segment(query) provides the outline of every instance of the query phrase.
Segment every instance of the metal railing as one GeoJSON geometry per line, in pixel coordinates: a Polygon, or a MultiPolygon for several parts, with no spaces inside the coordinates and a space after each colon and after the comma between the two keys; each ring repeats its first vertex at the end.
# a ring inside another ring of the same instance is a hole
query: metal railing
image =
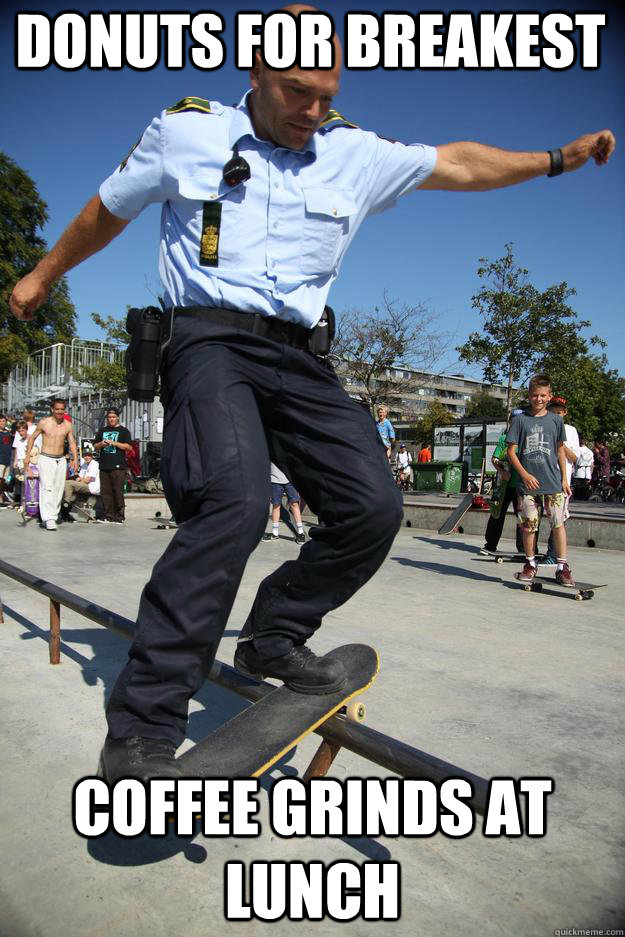
{"type": "MultiPolygon", "coordinates": [[[[476,812],[483,815],[487,804],[488,782],[483,778],[362,724],[337,713],[314,730],[324,739],[304,777],[325,775],[338,751],[343,747],[387,770],[404,778],[418,778],[439,783],[448,778],[460,778],[471,782],[474,796],[468,801],[476,812]]],[[[61,649],[61,605],[131,641],[134,633],[134,622],[114,612],[32,574],[0,560],[0,573],[49,598],[50,602],[50,623],[49,654],[50,664],[59,664],[61,649]]],[[[252,702],[257,702],[275,689],[274,685],[249,679],[225,663],[215,660],[208,677],[210,681],[243,697],[252,702]]],[[[4,621],[0,596],[0,624],[4,621]]]]}

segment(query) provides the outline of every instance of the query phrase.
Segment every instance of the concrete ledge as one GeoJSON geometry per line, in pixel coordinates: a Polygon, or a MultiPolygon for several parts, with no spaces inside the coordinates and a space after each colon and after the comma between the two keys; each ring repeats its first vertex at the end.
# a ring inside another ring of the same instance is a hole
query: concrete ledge
{"type": "MultiPolygon", "coordinates": [[[[567,538],[570,546],[592,546],[600,549],[625,550],[625,521],[618,518],[602,518],[595,516],[578,515],[572,514],[567,523],[567,538]]],[[[446,502],[440,505],[416,502],[404,499],[404,525],[429,530],[438,530],[458,502],[446,502]]],[[[460,523],[460,533],[483,536],[490,512],[470,509],[460,523]]],[[[515,515],[510,511],[505,521],[502,539],[515,540],[515,515]]],[[[541,528],[541,540],[548,537],[548,525],[543,521],[541,528]]]]}
{"type": "Polygon", "coordinates": [[[153,517],[159,512],[164,517],[169,518],[171,513],[165,498],[162,494],[151,494],[136,493],[125,495],[125,510],[126,518],[148,518],[153,517]]]}
{"type": "MultiPolygon", "coordinates": [[[[572,546],[578,546],[625,551],[625,518],[607,517],[574,513],[567,523],[568,542],[572,546]]],[[[410,494],[404,500],[404,526],[437,531],[459,501],[453,499],[441,500],[440,504],[417,501],[410,494]]],[[[125,499],[127,518],[152,518],[159,512],[163,517],[170,518],[171,512],[164,497],[157,494],[128,494],[125,499]]],[[[483,536],[489,516],[487,511],[471,509],[462,520],[460,533],[483,536]]],[[[506,518],[502,539],[515,540],[515,523],[514,516],[511,511],[506,518]]],[[[304,514],[304,519],[311,524],[315,522],[315,517],[308,509],[304,514]]],[[[548,526],[543,522],[541,533],[547,540],[548,526]]]]}

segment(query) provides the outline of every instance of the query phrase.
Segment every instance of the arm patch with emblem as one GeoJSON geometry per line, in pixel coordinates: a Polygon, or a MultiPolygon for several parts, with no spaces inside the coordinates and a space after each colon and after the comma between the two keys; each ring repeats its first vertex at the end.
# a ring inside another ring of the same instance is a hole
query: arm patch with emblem
{"type": "Polygon", "coordinates": [[[166,109],[166,113],[171,115],[191,111],[196,111],[202,113],[211,113],[210,101],[197,97],[185,97],[174,105],[166,109]]]}

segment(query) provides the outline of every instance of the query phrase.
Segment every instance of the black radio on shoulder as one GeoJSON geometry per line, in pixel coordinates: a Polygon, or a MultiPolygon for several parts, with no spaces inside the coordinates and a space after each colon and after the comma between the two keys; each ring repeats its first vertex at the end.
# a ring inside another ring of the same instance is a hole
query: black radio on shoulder
{"type": "Polygon", "coordinates": [[[251,175],[250,167],[247,161],[239,155],[238,149],[238,145],[233,146],[233,157],[223,166],[223,178],[225,182],[229,187],[233,187],[250,179],[251,175]]]}
{"type": "Polygon", "coordinates": [[[125,356],[128,396],[132,400],[149,402],[154,400],[157,392],[161,350],[161,339],[163,312],[160,308],[151,306],[144,308],[130,308],[126,320],[126,330],[131,337],[125,356]]]}

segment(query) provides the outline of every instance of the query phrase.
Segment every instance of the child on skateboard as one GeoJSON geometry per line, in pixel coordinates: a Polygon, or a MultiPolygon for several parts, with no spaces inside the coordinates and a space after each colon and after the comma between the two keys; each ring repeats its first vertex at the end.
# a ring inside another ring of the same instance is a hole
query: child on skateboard
{"type": "Polygon", "coordinates": [[[517,577],[520,581],[531,582],[536,575],[535,537],[542,509],[549,519],[557,555],[556,579],[559,583],[573,588],[575,584],[567,560],[567,544],[564,523],[566,515],[566,501],[572,492],[567,480],[564,425],[561,417],[547,410],[552,396],[550,381],[546,375],[540,374],[531,379],[529,386],[529,409],[524,413],[513,417],[507,436],[509,463],[519,474],[517,510],[523,536],[526,560],[522,571],[517,577]]]}

